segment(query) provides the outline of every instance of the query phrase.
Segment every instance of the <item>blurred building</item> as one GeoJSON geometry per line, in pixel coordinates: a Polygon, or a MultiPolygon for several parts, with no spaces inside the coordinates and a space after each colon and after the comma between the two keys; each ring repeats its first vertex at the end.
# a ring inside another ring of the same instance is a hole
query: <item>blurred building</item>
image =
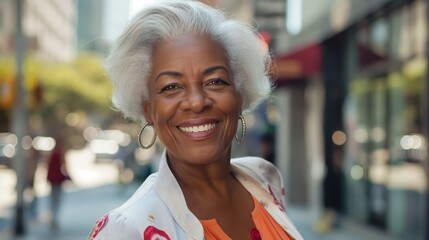
{"type": "Polygon", "coordinates": [[[129,18],[130,1],[128,0],[119,1],[113,0],[77,0],[78,12],[77,37],[78,47],[78,51],[86,51],[98,53],[104,56],[109,51],[110,45],[120,34],[129,18]]]}
{"type": "MultiPolygon", "coordinates": [[[[38,59],[34,62],[69,62],[75,58],[76,52],[76,6],[74,0],[22,0],[23,9],[21,19],[25,49],[19,49],[25,52],[26,59],[38,59]]],[[[2,0],[0,3],[0,60],[2,61],[0,67],[0,131],[9,131],[10,117],[10,111],[15,101],[16,94],[15,87],[15,69],[14,71],[17,42],[16,36],[17,22],[16,9],[17,1],[11,0],[2,0]]],[[[27,64],[25,68],[26,74],[25,79],[33,98],[28,100],[34,107],[42,102],[42,86],[33,72],[34,68],[27,64]]]]}
{"type": "Polygon", "coordinates": [[[77,0],[78,12],[77,37],[78,47],[79,51],[105,52],[108,48],[107,43],[102,37],[103,25],[103,16],[104,0],[94,0],[90,1],[82,0],[77,0]]]}
{"type": "Polygon", "coordinates": [[[116,39],[123,30],[130,17],[131,0],[124,0],[120,1],[114,0],[105,0],[104,15],[102,22],[103,22],[103,35],[107,42],[111,43],[116,40],[116,39]]]}
{"type": "MultiPolygon", "coordinates": [[[[26,39],[26,43],[27,49],[30,53],[34,53],[38,58],[57,61],[68,61],[74,58],[76,53],[76,8],[74,0],[24,0],[23,23],[23,29],[26,39]]],[[[0,2],[0,54],[5,55],[12,55],[15,50],[15,31],[16,27],[15,18],[15,1],[11,0],[4,0],[0,2]]]]}
{"type": "Polygon", "coordinates": [[[276,56],[277,72],[277,110],[281,120],[277,122],[279,131],[277,137],[279,144],[277,160],[285,175],[288,200],[292,203],[309,206],[319,211],[327,208],[341,212],[347,217],[379,228],[394,236],[410,239],[421,239],[427,227],[427,178],[424,165],[428,162],[426,129],[429,123],[424,119],[427,112],[425,85],[428,73],[428,31],[427,0],[338,0],[334,1],[288,0],[286,6],[286,31],[279,31],[272,35],[273,40],[271,46],[276,56]],[[318,203],[318,197],[323,198],[323,206],[318,203]]]}

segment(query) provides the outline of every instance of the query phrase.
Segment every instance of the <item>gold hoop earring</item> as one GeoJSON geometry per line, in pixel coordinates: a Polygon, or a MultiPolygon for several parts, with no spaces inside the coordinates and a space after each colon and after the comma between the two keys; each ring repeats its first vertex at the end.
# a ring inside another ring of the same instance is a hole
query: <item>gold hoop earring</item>
{"type": "Polygon", "coordinates": [[[243,116],[241,115],[240,114],[239,119],[241,122],[241,135],[239,139],[236,134],[235,137],[235,138],[238,143],[239,144],[240,144],[244,143],[246,134],[246,123],[243,116]]]}
{"type": "Polygon", "coordinates": [[[138,142],[141,148],[146,149],[148,149],[152,147],[156,140],[157,135],[156,130],[152,125],[147,122],[142,126],[142,127],[140,131],[139,130],[138,138],[138,142]],[[152,127],[154,134],[152,138],[150,143],[148,145],[144,145],[141,138],[144,130],[147,126],[152,127]]]}

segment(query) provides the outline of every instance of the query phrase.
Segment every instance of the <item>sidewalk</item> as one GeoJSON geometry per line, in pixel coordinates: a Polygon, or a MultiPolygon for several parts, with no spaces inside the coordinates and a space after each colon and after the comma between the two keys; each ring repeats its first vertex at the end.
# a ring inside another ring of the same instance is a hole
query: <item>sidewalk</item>
{"type": "Polygon", "coordinates": [[[139,185],[132,184],[130,185],[107,185],[95,188],[82,190],[71,192],[65,192],[63,196],[61,209],[59,215],[59,229],[56,231],[51,231],[49,223],[49,213],[48,209],[49,199],[45,198],[39,199],[38,204],[38,217],[27,222],[26,227],[26,232],[25,236],[19,237],[13,237],[13,209],[10,208],[9,219],[0,219],[0,240],[73,240],[86,239],[90,232],[94,223],[108,211],[118,206],[131,196],[139,185]]]}
{"type": "Polygon", "coordinates": [[[314,222],[310,213],[306,210],[302,208],[298,207],[290,207],[286,209],[292,220],[298,229],[305,240],[399,240],[391,236],[387,235],[387,233],[379,229],[370,226],[365,224],[355,222],[352,220],[343,218],[339,221],[341,222],[339,227],[334,229],[330,232],[326,234],[322,235],[317,234],[313,229],[314,222]]]}
{"type": "MultiPolygon", "coordinates": [[[[138,186],[137,184],[123,186],[115,185],[107,185],[95,188],[69,192],[64,194],[60,216],[60,229],[56,232],[50,232],[48,217],[46,217],[48,201],[46,198],[40,199],[38,204],[39,210],[37,221],[33,220],[27,223],[27,234],[22,237],[12,237],[12,231],[13,223],[12,214],[6,221],[6,227],[0,216],[0,239],[5,240],[77,240],[86,238],[96,220],[109,210],[118,206],[132,195],[138,186]]],[[[290,206],[287,210],[291,218],[304,238],[308,240],[390,240],[395,239],[388,236],[383,232],[365,225],[355,223],[349,220],[342,220],[341,227],[330,233],[322,236],[316,234],[312,229],[313,223],[309,214],[305,209],[290,206]]]]}

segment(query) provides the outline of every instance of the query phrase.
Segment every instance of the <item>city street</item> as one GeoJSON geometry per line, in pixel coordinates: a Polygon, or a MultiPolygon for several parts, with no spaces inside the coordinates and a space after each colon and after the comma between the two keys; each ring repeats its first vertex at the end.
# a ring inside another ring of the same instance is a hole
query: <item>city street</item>
{"type": "Polygon", "coordinates": [[[50,216],[48,208],[49,202],[47,197],[39,199],[38,206],[38,213],[37,217],[30,219],[27,224],[27,232],[25,236],[21,237],[13,237],[12,231],[13,225],[13,209],[9,209],[9,218],[1,220],[0,227],[0,239],[5,240],[9,240],[13,239],[18,240],[68,240],[85,239],[90,232],[93,225],[99,217],[103,216],[106,211],[120,205],[125,199],[129,197],[135,189],[134,185],[121,186],[119,185],[107,185],[90,189],[86,189],[73,192],[67,192],[64,196],[62,203],[62,207],[60,211],[59,229],[55,231],[51,230],[49,222],[50,216]]]}
{"type": "MultiPolygon", "coordinates": [[[[11,231],[12,223],[12,210],[10,209],[10,214],[8,219],[2,219],[0,226],[4,229],[0,229],[0,239],[5,240],[68,240],[85,239],[91,230],[92,224],[108,210],[120,205],[125,199],[129,197],[136,188],[138,184],[122,185],[109,184],[104,186],[72,192],[67,192],[63,200],[63,207],[60,213],[60,227],[58,231],[54,232],[50,231],[47,214],[47,198],[40,199],[39,204],[39,215],[38,220],[33,219],[27,223],[27,233],[25,237],[14,238],[11,231]]],[[[312,229],[313,224],[309,217],[309,214],[303,208],[289,207],[287,210],[305,239],[310,240],[316,239],[325,240],[386,240],[391,239],[383,233],[377,230],[351,222],[344,221],[341,228],[323,236],[315,234],[312,229]]]]}
{"type": "MultiPolygon", "coordinates": [[[[80,150],[72,150],[67,152],[66,159],[67,168],[73,182],[67,182],[63,184],[64,195],[61,204],[59,220],[60,229],[56,232],[50,232],[49,224],[51,217],[49,209],[49,200],[50,186],[46,180],[46,167],[42,160],[36,171],[34,189],[37,197],[34,210],[27,206],[26,213],[27,224],[26,222],[27,233],[25,237],[19,238],[14,238],[12,233],[14,213],[14,204],[16,200],[15,186],[16,184],[16,176],[13,170],[8,168],[0,167],[0,239],[84,239],[84,236],[88,234],[93,223],[107,210],[117,206],[127,198],[136,190],[132,185],[123,186],[115,185],[118,181],[118,170],[117,166],[111,163],[95,163],[95,156],[86,149],[80,150]]],[[[24,201],[28,204],[33,197],[29,192],[24,191],[24,201]]]]}
{"type": "MultiPolygon", "coordinates": [[[[282,195],[286,196],[285,211],[305,240],[429,240],[429,0],[346,0],[324,1],[302,0],[172,0],[164,3],[156,0],[0,0],[0,240],[86,240],[97,220],[129,199],[149,174],[158,170],[161,152],[167,148],[170,168],[185,192],[189,207],[197,216],[216,216],[217,220],[237,223],[222,227],[226,229],[246,222],[247,215],[239,214],[252,208],[246,202],[246,193],[228,174],[228,158],[250,156],[244,163],[256,156],[273,163],[282,177],[282,195]],[[234,196],[230,199],[236,211],[222,212],[228,202],[218,196],[234,196]]],[[[256,171],[257,180],[270,188],[278,186],[277,172],[255,160],[242,168],[256,171]]],[[[248,232],[235,229],[226,231],[235,238],[248,238],[248,232]]],[[[269,189],[273,197],[277,189],[269,189]]]]}
{"type": "MultiPolygon", "coordinates": [[[[49,205],[49,187],[44,179],[43,168],[38,170],[37,183],[38,200],[34,217],[28,214],[27,231],[26,235],[22,237],[13,237],[13,226],[14,212],[13,203],[15,199],[13,192],[14,176],[13,171],[9,169],[0,169],[1,196],[0,215],[0,239],[5,240],[73,240],[86,238],[96,220],[109,210],[118,206],[128,198],[137,188],[140,184],[134,183],[123,185],[117,183],[117,168],[111,164],[96,164],[91,156],[83,150],[69,152],[68,159],[74,159],[68,162],[70,173],[74,178],[79,180],[64,185],[64,194],[60,211],[59,227],[58,231],[51,231],[49,222],[50,218],[49,205]]],[[[305,239],[348,240],[384,240],[391,239],[382,232],[357,223],[352,222],[346,219],[341,220],[341,227],[330,233],[323,236],[317,235],[313,230],[314,219],[312,214],[305,209],[292,206],[288,206],[287,211],[305,239]]]]}

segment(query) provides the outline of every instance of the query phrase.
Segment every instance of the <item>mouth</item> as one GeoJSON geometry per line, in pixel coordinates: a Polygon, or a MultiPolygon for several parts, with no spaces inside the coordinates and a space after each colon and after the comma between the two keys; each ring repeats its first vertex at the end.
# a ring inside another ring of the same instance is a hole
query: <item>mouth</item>
{"type": "Polygon", "coordinates": [[[196,125],[192,126],[180,127],[181,126],[177,127],[182,131],[188,133],[197,133],[206,132],[211,130],[215,128],[218,123],[210,123],[208,124],[196,125]]]}

